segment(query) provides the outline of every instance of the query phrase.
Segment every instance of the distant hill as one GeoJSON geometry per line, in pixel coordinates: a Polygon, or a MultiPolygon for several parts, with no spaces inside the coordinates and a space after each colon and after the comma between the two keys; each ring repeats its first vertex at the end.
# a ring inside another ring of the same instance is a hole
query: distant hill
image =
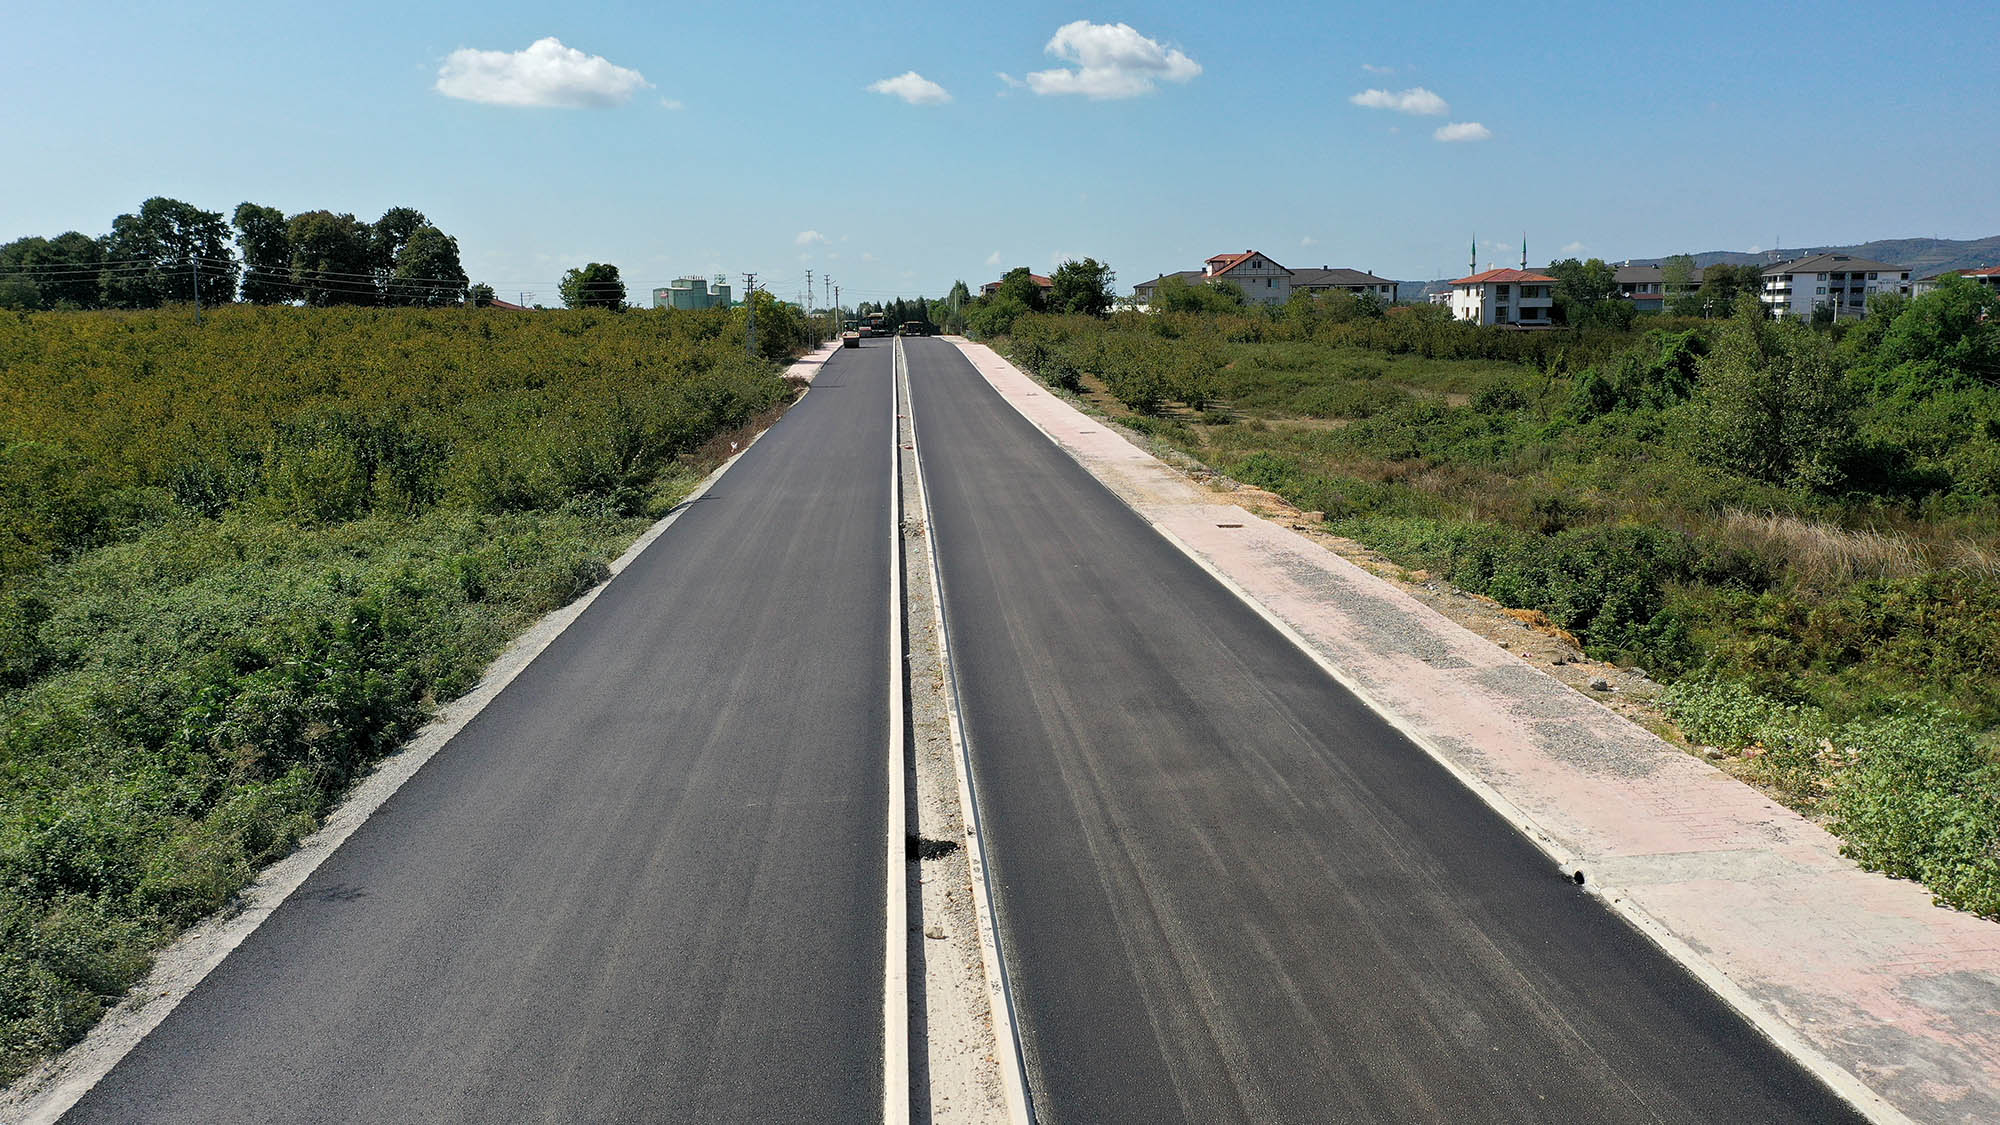
{"type": "MultiPolygon", "coordinates": [[[[1697,265],[1724,264],[1766,264],[1822,252],[1840,253],[1910,267],[1914,277],[1921,278],[1948,270],[2000,265],[2000,235],[1974,240],[1951,240],[1926,238],[1886,239],[1851,245],[1788,248],[1757,253],[1730,251],[1706,251],[1693,254],[1697,265]]],[[[1640,264],[1657,264],[1661,258],[1631,260],[1640,264]]]]}
{"type": "MultiPolygon", "coordinates": [[[[1737,251],[1706,251],[1692,254],[1698,267],[1716,264],[1765,264],[1824,252],[1841,253],[1909,267],[1914,278],[1921,279],[1947,270],[1976,268],[2000,265],[2000,235],[1971,240],[1954,240],[1925,238],[1883,239],[1855,245],[1797,247],[1756,253],[1737,251]]],[[[1430,292],[1447,290],[1449,278],[1431,281],[1398,281],[1397,296],[1402,301],[1423,301],[1430,292]]],[[[1632,264],[1659,264],[1663,258],[1632,258],[1632,264]]],[[[1623,258],[1613,264],[1624,264],[1623,258]]]]}

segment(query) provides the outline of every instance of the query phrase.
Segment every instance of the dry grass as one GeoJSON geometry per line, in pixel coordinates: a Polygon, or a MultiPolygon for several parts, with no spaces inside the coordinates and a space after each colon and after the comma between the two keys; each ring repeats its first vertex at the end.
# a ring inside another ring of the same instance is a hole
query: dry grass
{"type": "Polygon", "coordinates": [[[1993,545],[1964,540],[1925,542],[1892,532],[1846,529],[1775,512],[1755,513],[1731,510],[1724,515],[1718,527],[1725,539],[1787,568],[1794,579],[1806,585],[1834,585],[1872,579],[1899,579],[1938,569],[2000,571],[2000,552],[1993,545]]]}

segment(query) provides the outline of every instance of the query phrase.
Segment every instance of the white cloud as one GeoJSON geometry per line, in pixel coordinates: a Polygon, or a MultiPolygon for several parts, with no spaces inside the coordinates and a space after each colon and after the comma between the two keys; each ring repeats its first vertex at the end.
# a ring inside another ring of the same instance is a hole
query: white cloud
{"type": "Polygon", "coordinates": [[[1077,69],[1054,69],[1029,73],[1025,83],[1038,95],[1078,94],[1095,99],[1129,98],[1155,91],[1158,80],[1186,83],[1203,72],[1201,66],[1179,49],[1170,48],[1124,24],[1095,24],[1081,20],[1060,27],[1045,47],[1046,52],[1077,69]]]}
{"type": "Polygon", "coordinates": [[[1566,256],[1573,256],[1587,250],[1587,246],[1579,241],[1573,241],[1560,248],[1559,253],[1566,256]]]}
{"type": "Polygon", "coordinates": [[[1300,247],[1310,247],[1318,244],[1318,240],[1312,236],[1308,235],[1302,238],[1300,242],[1300,247]]]}
{"type": "Polygon", "coordinates": [[[1017,89],[1026,88],[1026,82],[1005,72],[996,72],[996,75],[1005,86],[1011,89],[1017,89]]]}
{"type": "Polygon", "coordinates": [[[1417,115],[1443,115],[1449,113],[1449,105],[1441,96],[1423,87],[1414,87],[1400,92],[1372,88],[1353,95],[1349,99],[1352,104],[1367,108],[1386,109],[1417,115]]]}
{"type": "Polygon", "coordinates": [[[985,265],[990,266],[997,266],[1001,264],[1003,259],[1000,251],[994,250],[985,260],[985,265]]]}
{"type": "Polygon", "coordinates": [[[1488,128],[1477,122],[1449,123],[1440,127],[1433,134],[1436,140],[1446,142],[1482,141],[1490,138],[1492,134],[1488,128]]]}
{"type": "Polygon", "coordinates": [[[662,107],[668,110],[677,111],[685,109],[685,105],[681,100],[662,98],[661,103],[662,107]]]}
{"type": "Polygon", "coordinates": [[[618,66],[605,59],[566,46],[554,37],[546,37],[517,52],[491,51],[463,48],[450,53],[439,71],[434,88],[448,97],[494,105],[525,107],[593,108],[622,104],[650,84],[638,71],[618,66]]]}
{"type": "Polygon", "coordinates": [[[863,252],[860,257],[863,262],[871,263],[879,261],[879,258],[871,252],[863,252]]]}
{"type": "Polygon", "coordinates": [[[1392,66],[1387,66],[1363,63],[1362,69],[1370,73],[1381,75],[1387,75],[1395,73],[1396,68],[1392,66]]]}
{"type": "Polygon", "coordinates": [[[795,237],[795,245],[803,247],[828,242],[827,238],[818,231],[809,229],[798,233],[795,237]]]}
{"type": "Polygon", "coordinates": [[[952,100],[951,95],[939,84],[923,77],[913,70],[898,76],[877,81],[866,88],[870,91],[897,97],[912,105],[927,105],[942,104],[952,100]]]}
{"type": "Polygon", "coordinates": [[[839,260],[841,256],[838,252],[828,252],[825,256],[828,262],[830,262],[839,260]]]}

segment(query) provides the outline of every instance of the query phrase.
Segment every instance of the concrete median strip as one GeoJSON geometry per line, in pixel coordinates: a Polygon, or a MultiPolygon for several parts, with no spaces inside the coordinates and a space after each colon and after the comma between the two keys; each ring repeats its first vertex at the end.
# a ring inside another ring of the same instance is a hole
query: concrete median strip
{"type": "MultiPolygon", "coordinates": [[[[379,763],[290,855],[269,867],[237,897],[231,908],[194,926],[159,955],[147,977],[111,1009],[84,1040],[15,1083],[0,1100],[0,1118],[23,1125],[42,1125],[60,1119],[154,1029],[324,863],[368,818],[413,777],[579,617],[617,577],[723,477],[769,429],[755,435],[698,484],[679,506],[645,530],[609,568],[610,577],[572,602],[545,615],[508,645],[469,691],[447,705],[400,750],[379,763]]],[[[791,367],[785,377],[807,383],[836,347],[820,348],[791,367]]]]}
{"type": "Polygon", "coordinates": [[[1002,398],[1163,534],[1521,830],[1558,864],[1556,875],[1580,882],[1750,1020],[1763,1033],[1875,1121],[2000,1121],[2000,925],[1933,905],[1923,888],[1861,870],[1842,856],[1832,835],[1462,627],[1351,562],[1200,487],[1031,380],[985,346],[953,341],[1002,398]]]}
{"type": "MultiPolygon", "coordinates": [[[[940,700],[942,706],[948,767],[956,784],[946,798],[956,804],[956,816],[943,816],[963,836],[963,884],[947,893],[968,895],[973,934],[953,934],[955,944],[976,938],[981,994],[974,1003],[983,1010],[969,1013],[946,1009],[934,998],[928,1037],[935,1046],[953,1035],[971,1038],[990,1054],[986,1066],[975,1066],[964,1086],[975,1087],[989,1081],[999,1085],[998,1098],[987,1091],[967,1088],[951,1111],[937,1100],[940,1066],[934,1063],[932,1120],[988,1120],[1003,1118],[1012,1125],[1027,1125],[1033,1115],[1022,1064],[1013,1005],[999,948],[986,856],[951,663],[942,589],[933,535],[935,527],[925,484],[913,410],[906,410],[910,476],[915,494],[914,515],[922,521],[922,545],[910,565],[927,576],[940,700]],[[985,1018],[983,1027],[945,1029],[939,1016],[959,1020],[985,1018]]],[[[898,342],[897,381],[906,400],[911,393],[898,342]]],[[[938,906],[933,896],[926,887],[926,908],[938,906]]],[[[938,992],[962,991],[943,987],[938,992]]]]}

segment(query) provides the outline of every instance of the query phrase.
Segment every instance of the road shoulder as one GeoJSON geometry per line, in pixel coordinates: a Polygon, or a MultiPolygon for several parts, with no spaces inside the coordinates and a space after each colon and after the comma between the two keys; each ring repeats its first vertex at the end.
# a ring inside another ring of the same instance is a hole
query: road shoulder
{"type": "Polygon", "coordinates": [[[1761,1031],[1877,1120],[1967,1121],[2000,1119],[2000,926],[1932,904],[1923,888],[1861,870],[1844,858],[1831,834],[1572,689],[1526,660],[1464,629],[1399,589],[1282,525],[1271,523],[1199,486],[1032,380],[983,345],[953,341],[1001,396],[1156,528],[1288,634],[1337,677],[1504,814],[1558,863],[1750,1019],[1761,1031]]]}

